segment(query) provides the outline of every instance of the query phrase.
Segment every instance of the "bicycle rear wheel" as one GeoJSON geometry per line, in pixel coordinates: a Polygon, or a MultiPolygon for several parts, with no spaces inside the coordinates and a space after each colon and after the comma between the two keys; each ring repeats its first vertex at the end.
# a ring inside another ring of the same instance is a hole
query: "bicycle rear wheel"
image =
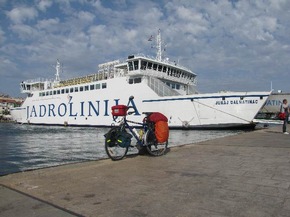
{"type": "Polygon", "coordinates": [[[149,154],[153,156],[160,156],[164,154],[165,154],[166,151],[168,146],[168,139],[166,142],[162,143],[158,143],[157,138],[156,140],[155,132],[151,129],[147,129],[149,130],[145,133],[144,138],[145,145],[149,154]]]}
{"type": "Polygon", "coordinates": [[[111,159],[114,161],[120,160],[124,158],[126,155],[128,151],[129,146],[124,147],[120,146],[118,142],[118,138],[117,138],[121,130],[121,128],[119,127],[114,127],[106,134],[105,135],[105,148],[106,152],[110,159],[111,159]]]}

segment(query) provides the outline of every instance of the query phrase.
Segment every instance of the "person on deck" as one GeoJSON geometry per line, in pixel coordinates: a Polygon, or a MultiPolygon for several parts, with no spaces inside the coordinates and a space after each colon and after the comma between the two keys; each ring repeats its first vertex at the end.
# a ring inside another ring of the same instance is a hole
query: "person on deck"
{"type": "Polygon", "coordinates": [[[280,108],[280,112],[285,113],[285,118],[283,124],[282,130],[284,134],[290,134],[286,131],[287,127],[288,119],[289,115],[289,111],[290,109],[288,104],[287,99],[283,99],[283,103],[282,103],[280,108]]]}

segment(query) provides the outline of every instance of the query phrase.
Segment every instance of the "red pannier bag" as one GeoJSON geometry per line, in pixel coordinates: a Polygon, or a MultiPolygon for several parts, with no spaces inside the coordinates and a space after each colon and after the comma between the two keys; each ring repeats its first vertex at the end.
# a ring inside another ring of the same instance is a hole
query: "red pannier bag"
{"type": "Polygon", "coordinates": [[[285,120],[286,116],[286,113],[285,112],[281,112],[278,114],[278,118],[281,120],[285,120]]]}
{"type": "Polygon", "coordinates": [[[159,143],[163,143],[167,141],[169,137],[169,133],[168,120],[166,116],[161,113],[158,112],[154,112],[148,116],[148,121],[153,122],[155,126],[155,135],[158,142],[159,143]]]}
{"type": "Polygon", "coordinates": [[[155,135],[158,142],[159,143],[163,143],[167,141],[169,137],[169,130],[168,123],[164,121],[157,121],[155,124],[155,135]]]}
{"type": "Polygon", "coordinates": [[[163,121],[168,122],[168,120],[166,116],[161,113],[157,112],[154,112],[150,114],[148,118],[149,121],[156,123],[158,121],[163,121]]]}

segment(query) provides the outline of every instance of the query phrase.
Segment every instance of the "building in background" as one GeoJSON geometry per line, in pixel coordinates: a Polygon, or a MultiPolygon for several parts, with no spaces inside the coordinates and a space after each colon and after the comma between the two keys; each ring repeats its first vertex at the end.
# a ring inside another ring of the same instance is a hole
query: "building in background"
{"type": "Polygon", "coordinates": [[[0,94],[0,120],[9,120],[11,118],[10,111],[11,108],[19,107],[23,102],[23,99],[21,98],[14,98],[7,96],[9,95],[0,94]]]}

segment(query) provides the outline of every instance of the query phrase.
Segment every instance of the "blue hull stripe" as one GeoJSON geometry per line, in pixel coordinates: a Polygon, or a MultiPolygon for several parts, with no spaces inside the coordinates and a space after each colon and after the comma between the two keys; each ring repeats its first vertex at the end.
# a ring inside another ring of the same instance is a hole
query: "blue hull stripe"
{"type": "Polygon", "coordinates": [[[212,96],[196,97],[179,98],[174,98],[160,99],[144,100],[141,102],[153,102],[170,101],[176,101],[189,100],[206,99],[215,99],[232,98],[237,98],[244,97],[242,98],[257,97],[268,97],[269,95],[270,94],[267,94],[263,95],[232,95],[216,96],[212,96]]]}

